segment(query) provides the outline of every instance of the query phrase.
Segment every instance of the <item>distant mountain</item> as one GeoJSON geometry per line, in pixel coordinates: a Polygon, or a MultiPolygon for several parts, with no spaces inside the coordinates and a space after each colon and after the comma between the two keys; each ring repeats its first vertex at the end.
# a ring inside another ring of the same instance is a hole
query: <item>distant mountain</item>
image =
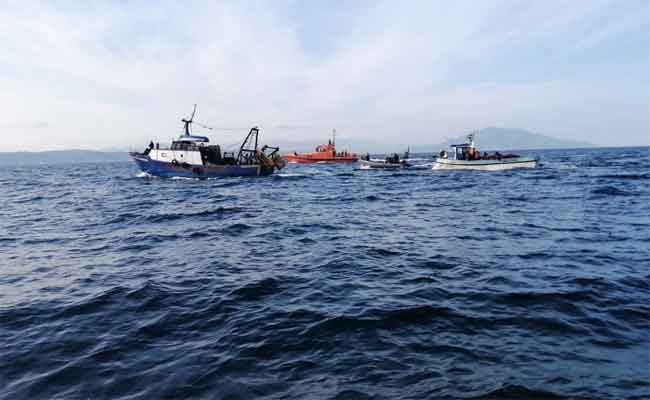
{"type": "MultiPolygon", "coordinates": [[[[560,139],[535,133],[522,129],[488,127],[480,130],[474,140],[480,150],[517,150],[563,148],[593,147],[595,145],[584,142],[560,139]]],[[[413,152],[436,152],[448,148],[450,144],[465,143],[466,135],[449,139],[443,143],[435,143],[412,140],[412,136],[404,135],[405,142],[396,144],[394,141],[370,140],[347,138],[337,140],[337,149],[342,150],[350,150],[360,152],[382,153],[393,152],[404,152],[409,146],[413,152]]],[[[297,141],[293,142],[279,142],[282,152],[299,151],[313,151],[317,143],[305,141],[297,141]]]]}
{"type": "Polygon", "coordinates": [[[0,153],[0,165],[20,165],[43,164],[79,163],[90,162],[106,162],[127,161],[129,157],[127,152],[111,152],[87,150],[61,150],[59,151],[23,152],[12,152],[0,153]]]}
{"type": "MultiPolygon", "coordinates": [[[[475,137],[475,142],[477,147],[482,150],[511,150],[534,149],[571,148],[592,147],[595,145],[585,142],[561,139],[535,133],[523,129],[503,128],[490,127],[479,130],[475,137]]],[[[441,144],[442,147],[447,147],[452,144],[464,143],[467,135],[449,139],[446,143],[441,144]]]]}
{"type": "MultiPolygon", "coordinates": [[[[478,131],[475,140],[477,147],[481,150],[515,150],[565,148],[594,147],[591,143],[560,139],[535,133],[522,129],[488,127],[478,131]]],[[[0,153],[0,165],[14,165],[101,162],[110,162],[129,161],[128,151],[61,150],[60,151],[24,152],[14,152],[0,153]]],[[[341,151],[347,150],[362,153],[368,151],[372,153],[404,152],[409,146],[413,152],[437,152],[442,149],[448,148],[450,144],[464,143],[466,135],[448,139],[445,143],[433,144],[424,142],[416,143],[412,140],[406,139],[405,143],[395,144],[389,141],[347,138],[337,140],[337,148],[341,151]]],[[[326,143],[328,137],[324,137],[319,143],[312,141],[279,141],[280,148],[283,153],[294,151],[313,151],[317,144],[326,143]]]]}

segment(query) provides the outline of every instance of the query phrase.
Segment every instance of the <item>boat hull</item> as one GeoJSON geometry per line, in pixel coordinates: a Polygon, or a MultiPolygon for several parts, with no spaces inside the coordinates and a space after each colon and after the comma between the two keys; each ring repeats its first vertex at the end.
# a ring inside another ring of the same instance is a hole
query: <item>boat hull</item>
{"type": "Polygon", "coordinates": [[[154,176],[168,178],[180,177],[187,178],[214,178],[237,177],[250,177],[271,175],[275,169],[259,165],[220,165],[208,166],[175,164],[153,160],[145,156],[132,156],[135,162],[141,171],[154,176]]]}
{"type": "Polygon", "coordinates": [[[410,165],[406,163],[387,163],[383,161],[372,161],[360,160],[360,169],[368,170],[371,169],[383,169],[387,170],[404,169],[409,167],[410,165]]]}
{"type": "Polygon", "coordinates": [[[510,159],[494,160],[481,160],[471,161],[446,159],[438,157],[434,162],[432,169],[437,170],[469,170],[492,171],[500,171],[521,168],[537,168],[538,160],[533,158],[519,157],[510,159]]]}
{"type": "Polygon", "coordinates": [[[283,157],[286,162],[292,164],[314,164],[321,163],[325,164],[340,163],[354,163],[359,159],[356,157],[328,157],[313,157],[303,156],[287,155],[283,157]]]}

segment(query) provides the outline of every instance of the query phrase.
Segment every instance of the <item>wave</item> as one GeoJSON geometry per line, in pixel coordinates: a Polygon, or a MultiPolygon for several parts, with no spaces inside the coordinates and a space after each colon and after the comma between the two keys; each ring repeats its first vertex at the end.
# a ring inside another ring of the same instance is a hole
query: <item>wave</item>
{"type": "Polygon", "coordinates": [[[24,239],[22,243],[25,245],[34,245],[47,244],[51,245],[58,244],[63,244],[73,239],[71,238],[59,238],[55,237],[53,238],[40,238],[28,239],[24,239]]]}
{"type": "Polygon", "coordinates": [[[366,311],[363,315],[355,316],[339,316],[326,319],[315,324],[307,329],[304,334],[309,337],[331,336],[347,332],[360,330],[391,329],[411,325],[427,324],[434,318],[446,319],[450,317],[461,317],[449,308],[429,306],[418,306],[394,310],[383,310],[373,309],[366,311]]]}
{"type": "Polygon", "coordinates": [[[313,176],[308,174],[294,173],[279,173],[272,175],[272,180],[287,181],[301,180],[308,179],[313,179],[313,176]]]}
{"type": "Polygon", "coordinates": [[[307,232],[312,232],[321,230],[328,231],[336,231],[344,229],[345,227],[341,225],[337,225],[326,223],[310,223],[308,224],[301,224],[294,227],[307,232]]]}
{"type": "Polygon", "coordinates": [[[566,301],[578,304],[581,302],[596,302],[599,297],[597,292],[590,290],[573,290],[575,291],[557,292],[520,292],[508,293],[492,296],[491,301],[500,303],[505,305],[516,306],[533,306],[537,305],[542,306],[546,304],[553,304],[562,301],[566,301]]]}
{"type": "Polygon", "coordinates": [[[386,257],[398,256],[402,254],[401,252],[388,249],[382,248],[373,247],[366,250],[366,252],[369,256],[376,257],[382,259],[386,257]]]}
{"type": "Polygon", "coordinates": [[[192,232],[187,235],[188,238],[193,239],[199,239],[213,236],[220,232],[221,231],[215,228],[207,228],[209,229],[200,230],[192,232]]]}
{"type": "Polygon", "coordinates": [[[650,180],[650,174],[608,174],[604,175],[597,175],[592,178],[595,178],[614,180],[650,180]]]}
{"type": "Polygon", "coordinates": [[[124,287],[114,287],[92,297],[86,298],[71,305],[65,305],[59,309],[57,313],[54,315],[54,319],[78,318],[86,314],[94,314],[102,312],[104,308],[109,306],[118,302],[118,299],[123,297],[127,293],[129,289],[124,287]]]}
{"type": "Polygon", "coordinates": [[[522,178],[519,179],[528,180],[536,180],[534,181],[541,180],[557,180],[561,178],[560,175],[554,174],[532,174],[534,175],[520,177],[522,178]]]}
{"type": "Polygon", "coordinates": [[[534,389],[530,389],[524,386],[518,385],[504,385],[485,394],[467,398],[465,399],[478,400],[518,400],[522,399],[531,400],[550,400],[573,399],[577,399],[574,397],[568,397],[544,390],[534,389]]]}
{"type": "Polygon", "coordinates": [[[458,267],[460,265],[455,263],[443,261],[439,259],[436,258],[418,262],[415,265],[416,268],[421,269],[446,270],[451,269],[458,267]]]}
{"type": "Polygon", "coordinates": [[[222,216],[244,212],[245,210],[239,207],[217,207],[219,208],[190,212],[167,213],[155,214],[150,214],[145,212],[141,213],[128,212],[122,213],[98,225],[102,226],[107,225],[130,225],[144,223],[161,223],[183,219],[200,218],[215,216],[222,216]]]}
{"type": "Polygon", "coordinates": [[[236,235],[234,236],[240,235],[252,229],[253,229],[253,227],[249,225],[242,223],[236,223],[231,225],[227,226],[221,230],[221,232],[230,235],[236,235]]]}
{"type": "Polygon", "coordinates": [[[331,396],[331,400],[368,400],[375,399],[376,397],[362,391],[350,389],[339,391],[339,392],[332,397],[331,396]]]}
{"type": "Polygon", "coordinates": [[[595,195],[606,196],[629,196],[634,194],[611,186],[603,186],[605,187],[600,187],[595,189],[590,192],[595,195]]]}
{"type": "Polygon", "coordinates": [[[153,179],[158,178],[146,172],[140,171],[142,172],[138,172],[136,175],[137,178],[149,179],[153,179]]]}
{"type": "Polygon", "coordinates": [[[186,219],[203,217],[202,218],[214,216],[221,216],[240,213],[245,211],[242,207],[219,207],[217,208],[193,212],[181,213],[159,214],[145,217],[146,221],[150,223],[158,223],[172,221],[180,219],[186,219]]]}
{"type": "MultiPolygon", "coordinates": [[[[282,293],[291,286],[303,282],[302,279],[291,277],[282,276],[280,277],[268,277],[239,287],[230,292],[229,297],[238,302],[259,301],[269,296],[282,293]]],[[[291,318],[292,314],[287,316],[291,318]]]]}

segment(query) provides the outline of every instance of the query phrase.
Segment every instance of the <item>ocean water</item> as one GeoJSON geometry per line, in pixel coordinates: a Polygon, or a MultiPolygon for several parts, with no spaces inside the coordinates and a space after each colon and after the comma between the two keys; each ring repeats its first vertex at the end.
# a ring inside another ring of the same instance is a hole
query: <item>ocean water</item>
{"type": "Polygon", "coordinates": [[[254,399],[648,399],[650,387],[650,156],[648,148],[539,151],[541,168],[497,173],[429,171],[424,157],[418,169],[403,171],[360,171],[351,166],[292,166],[269,178],[210,180],[169,180],[141,177],[132,163],[108,163],[4,167],[0,174],[0,399],[147,399],[151,398],[254,399]]]}

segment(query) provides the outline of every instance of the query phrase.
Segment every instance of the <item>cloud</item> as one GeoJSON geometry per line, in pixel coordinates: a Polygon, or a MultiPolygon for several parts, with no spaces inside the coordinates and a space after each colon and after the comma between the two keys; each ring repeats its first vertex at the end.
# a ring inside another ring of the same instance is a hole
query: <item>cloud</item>
{"type": "MultiPolygon", "coordinates": [[[[394,144],[421,139],[431,143],[488,125],[525,127],[546,134],[606,144],[637,144],[646,142],[649,123],[647,70],[650,63],[647,52],[640,48],[618,49],[616,61],[608,56],[617,43],[647,41],[648,3],[644,1],[615,2],[595,1],[579,2],[410,2],[376,1],[309,3],[290,1],[267,3],[219,2],[162,3],[153,8],[145,3],[102,2],[58,4],[10,2],[0,16],[0,105],[7,118],[0,125],[17,133],[0,137],[0,150],[139,146],[153,137],[163,141],[180,132],[180,118],[189,113],[194,102],[199,104],[198,119],[210,126],[241,129],[241,137],[251,125],[261,125],[266,141],[320,140],[336,127],[342,138],[371,139],[394,144]],[[48,120],[48,129],[34,130],[27,125],[48,120]],[[614,138],[609,134],[613,125],[626,130],[614,138]]],[[[209,133],[216,139],[237,140],[236,132],[223,129],[209,133]]]]}

